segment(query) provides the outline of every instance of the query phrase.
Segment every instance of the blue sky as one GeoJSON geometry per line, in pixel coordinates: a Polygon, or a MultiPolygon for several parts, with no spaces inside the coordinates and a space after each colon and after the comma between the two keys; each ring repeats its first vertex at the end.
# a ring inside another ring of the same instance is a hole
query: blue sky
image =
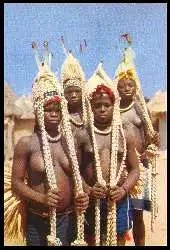
{"type": "Polygon", "coordinates": [[[51,4],[47,3],[6,3],[4,6],[4,78],[18,95],[26,95],[31,93],[31,86],[38,69],[36,64],[31,45],[31,41],[36,41],[38,45],[40,54],[43,55],[43,41],[48,39],[50,51],[54,54],[52,65],[53,72],[57,71],[60,77],[61,66],[65,58],[65,55],[61,46],[60,37],[64,36],[65,47],[69,50],[71,49],[73,53],[79,60],[84,70],[87,80],[92,74],[101,59],[104,63],[104,69],[112,79],[120,60],[126,43],[118,41],[122,33],[129,32],[133,38],[133,43],[132,47],[135,51],[136,55],[136,66],[143,90],[145,96],[150,97],[159,89],[165,89],[167,84],[167,5],[163,3],[81,3],[77,4],[73,3],[55,3],[51,4]],[[87,43],[87,48],[80,54],[80,43],[84,38],[87,43]]]}

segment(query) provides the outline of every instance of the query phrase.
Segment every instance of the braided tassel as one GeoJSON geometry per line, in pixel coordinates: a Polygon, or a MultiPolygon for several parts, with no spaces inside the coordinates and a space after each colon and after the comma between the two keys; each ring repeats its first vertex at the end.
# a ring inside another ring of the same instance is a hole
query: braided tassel
{"type": "MultiPolygon", "coordinates": [[[[91,105],[88,99],[87,100],[87,106],[88,116],[90,124],[91,130],[92,139],[94,152],[95,161],[96,173],[96,178],[98,183],[104,186],[106,185],[106,183],[104,179],[103,180],[102,172],[100,164],[100,159],[97,144],[95,136],[94,127],[94,120],[93,113],[91,107],[91,105]]],[[[95,205],[95,244],[96,246],[100,246],[100,199],[97,199],[95,205]]]]}
{"type": "Polygon", "coordinates": [[[108,201],[108,206],[107,223],[107,233],[106,246],[117,246],[117,242],[116,225],[116,202],[112,202],[108,201]]]}
{"type": "MultiPolygon", "coordinates": [[[[63,96],[62,106],[62,110],[64,115],[63,118],[63,122],[65,130],[65,134],[66,136],[69,153],[72,164],[73,173],[75,184],[76,192],[78,195],[84,192],[83,189],[82,182],[79,170],[78,162],[77,160],[75,147],[71,129],[71,126],[69,120],[69,116],[67,108],[67,102],[65,98],[63,96]]],[[[84,246],[88,244],[84,241],[84,214],[82,214],[77,216],[77,239],[72,243],[70,244],[73,246],[84,246]]]]}
{"type": "MultiPolygon", "coordinates": [[[[47,177],[49,184],[50,189],[58,188],[57,187],[55,176],[55,173],[53,168],[50,150],[48,140],[47,140],[45,128],[44,123],[44,114],[43,105],[40,105],[38,108],[37,114],[42,134],[43,147],[44,155],[45,166],[46,168],[47,177]]],[[[52,209],[50,215],[50,235],[47,236],[48,244],[50,246],[58,246],[62,245],[62,244],[59,238],[56,237],[56,210],[54,209],[52,209]]]]}

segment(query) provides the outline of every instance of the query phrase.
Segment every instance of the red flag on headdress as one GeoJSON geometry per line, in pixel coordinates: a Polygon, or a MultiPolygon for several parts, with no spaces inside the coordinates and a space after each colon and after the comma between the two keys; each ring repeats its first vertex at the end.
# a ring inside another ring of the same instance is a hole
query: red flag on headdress
{"type": "Polygon", "coordinates": [[[81,42],[80,45],[80,51],[82,54],[83,48],[81,42]]]}
{"type": "Polygon", "coordinates": [[[84,44],[86,48],[87,46],[87,44],[85,39],[84,38],[84,44]]]}
{"type": "Polygon", "coordinates": [[[61,41],[64,46],[64,39],[62,35],[61,37],[61,41]]]}
{"type": "Polygon", "coordinates": [[[132,43],[132,39],[129,33],[125,33],[121,35],[121,39],[122,38],[126,40],[127,40],[127,41],[130,45],[132,43]]]}

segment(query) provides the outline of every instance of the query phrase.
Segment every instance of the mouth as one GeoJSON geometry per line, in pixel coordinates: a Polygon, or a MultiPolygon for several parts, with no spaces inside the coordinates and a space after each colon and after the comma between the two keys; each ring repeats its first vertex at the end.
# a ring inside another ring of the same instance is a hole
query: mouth
{"type": "Polygon", "coordinates": [[[100,118],[107,118],[107,116],[105,115],[99,115],[100,118]]]}
{"type": "Polygon", "coordinates": [[[57,119],[50,119],[49,122],[52,123],[59,123],[59,120],[57,119]]]}
{"type": "Polygon", "coordinates": [[[131,96],[133,94],[129,92],[124,94],[127,96],[131,96]]]}
{"type": "Polygon", "coordinates": [[[79,99],[71,99],[72,100],[70,101],[74,103],[79,101],[79,99]]]}

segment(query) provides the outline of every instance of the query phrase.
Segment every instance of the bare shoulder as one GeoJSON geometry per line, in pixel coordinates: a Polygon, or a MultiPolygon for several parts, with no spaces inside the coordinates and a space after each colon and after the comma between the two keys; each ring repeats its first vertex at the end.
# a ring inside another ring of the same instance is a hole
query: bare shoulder
{"type": "Polygon", "coordinates": [[[24,136],[19,139],[15,147],[14,152],[16,154],[23,154],[29,152],[30,150],[31,143],[34,139],[34,135],[29,135],[31,136],[24,136]]]}
{"type": "Polygon", "coordinates": [[[81,144],[86,142],[90,140],[90,138],[89,133],[87,128],[85,127],[86,128],[82,128],[78,130],[75,134],[75,137],[77,141],[81,144]]]}

